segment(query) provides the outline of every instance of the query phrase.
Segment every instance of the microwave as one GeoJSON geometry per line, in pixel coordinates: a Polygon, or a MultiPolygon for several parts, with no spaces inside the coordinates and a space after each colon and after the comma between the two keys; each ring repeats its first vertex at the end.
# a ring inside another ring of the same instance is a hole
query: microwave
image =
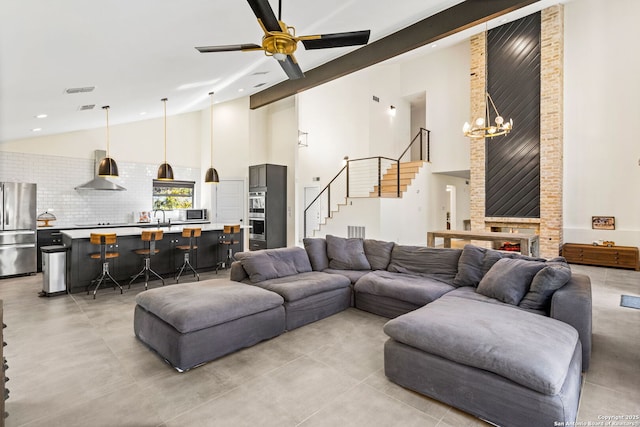
{"type": "Polygon", "coordinates": [[[208,217],[207,213],[207,209],[185,209],[180,211],[180,220],[185,221],[206,220],[208,217]]]}

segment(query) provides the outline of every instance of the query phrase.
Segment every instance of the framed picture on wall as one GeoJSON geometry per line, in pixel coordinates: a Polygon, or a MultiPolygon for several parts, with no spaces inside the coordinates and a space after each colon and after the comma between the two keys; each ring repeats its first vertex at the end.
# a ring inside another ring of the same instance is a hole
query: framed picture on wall
{"type": "Polygon", "coordinates": [[[615,217],[611,216],[592,216],[592,229],[601,230],[615,230],[615,217]]]}

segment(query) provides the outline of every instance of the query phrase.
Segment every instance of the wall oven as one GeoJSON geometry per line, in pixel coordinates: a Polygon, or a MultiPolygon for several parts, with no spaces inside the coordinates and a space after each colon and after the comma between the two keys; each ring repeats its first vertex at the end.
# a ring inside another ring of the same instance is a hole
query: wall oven
{"type": "Polygon", "coordinates": [[[257,240],[265,240],[265,222],[264,218],[249,218],[250,225],[251,227],[249,231],[249,238],[257,240]]]}
{"type": "Polygon", "coordinates": [[[249,218],[265,218],[265,206],[266,192],[249,192],[249,218]]]}
{"type": "Polygon", "coordinates": [[[266,192],[263,191],[259,192],[249,192],[249,220],[251,228],[249,231],[249,238],[257,240],[265,240],[265,204],[266,192]]]}

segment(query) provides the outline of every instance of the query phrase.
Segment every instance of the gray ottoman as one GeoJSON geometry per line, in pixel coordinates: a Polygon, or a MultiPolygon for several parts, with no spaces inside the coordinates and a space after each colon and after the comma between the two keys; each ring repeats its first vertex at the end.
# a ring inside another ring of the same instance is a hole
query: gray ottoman
{"type": "Polygon", "coordinates": [[[285,312],[282,297],[275,293],[256,287],[224,280],[208,280],[195,283],[175,285],[144,291],[137,295],[134,317],[134,330],[137,338],[148,346],[179,371],[184,371],[227,354],[279,335],[285,331],[285,312]]]}
{"type": "Polygon", "coordinates": [[[385,344],[385,374],[392,381],[475,415],[497,425],[515,427],[573,425],[576,418],[581,385],[581,346],[576,329],[563,322],[513,307],[445,295],[431,304],[389,321],[383,329],[391,337],[385,344]]]}

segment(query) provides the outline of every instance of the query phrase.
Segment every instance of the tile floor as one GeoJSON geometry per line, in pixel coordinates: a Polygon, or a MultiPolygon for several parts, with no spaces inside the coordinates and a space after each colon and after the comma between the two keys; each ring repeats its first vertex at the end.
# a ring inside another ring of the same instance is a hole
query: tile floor
{"type": "MultiPolygon", "coordinates": [[[[134,299],[141,285],[122,295],[109,289],[100,291],[96,300],[83,294],[38,299],[37,294],[42,287],[42,275],[0,280],[0,297],[4,302],[5,335],[10,395],[6,405],[9,415],[6,426],[93,426],[330,426],[425,426],[452,427],[485,425],[483,422],[450,407],[397,386],[387,380],[383,372],[383,342],[387,339],[381,329],[386,319],[353,308],[182,374],[172,369],[136,340],[132,331],[134,299]]],[[[585,379],[578,421],[597,423],[602,415],[640,415],[640,310],[619,307],[620,294],[640,295],[640,272],[573,265],[573,269],[591,276],[593,288],[593,356],[591,368],[585,379]]],[[[222,274],[205,274],[203,278],[227,278],[222,274]]]]}

